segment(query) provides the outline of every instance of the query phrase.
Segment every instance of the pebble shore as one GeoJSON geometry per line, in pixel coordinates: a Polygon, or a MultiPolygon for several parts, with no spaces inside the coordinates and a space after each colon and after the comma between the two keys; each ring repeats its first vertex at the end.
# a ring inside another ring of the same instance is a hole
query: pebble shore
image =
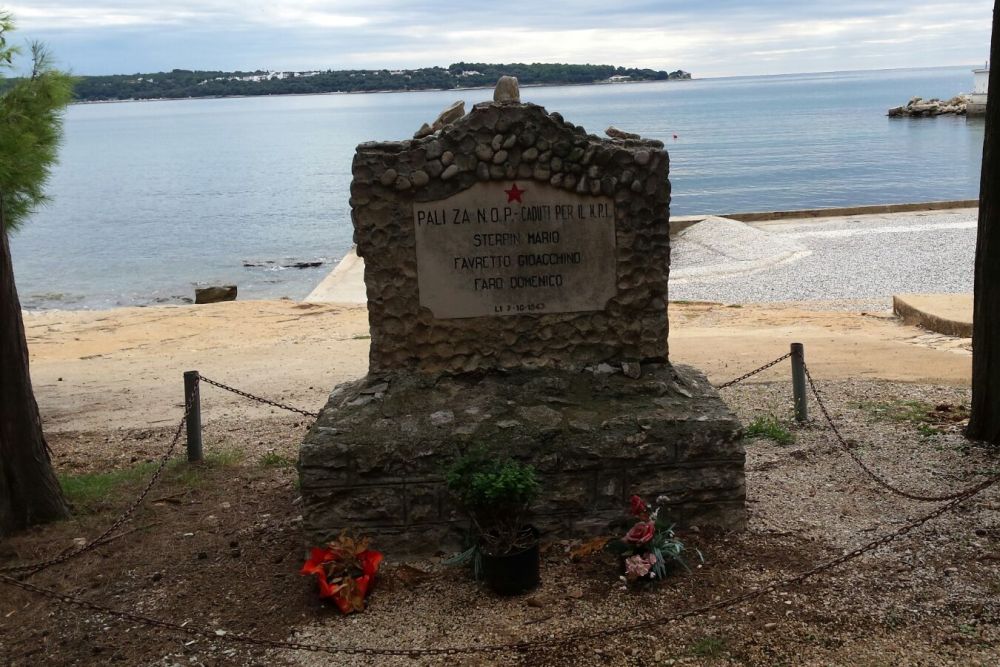
{"type": "Polygon", "coordinates": [[[851,310],[864,300],[870,310],[890,310],[893,293],[948,293],[972,291],[977,209],[954,210],[785,221],[752,225],[734,242],[724,230],[717,239],[718,247],[710,253],[704,243],[674,243],[669,297],[673,300],[702,300],[729,303],[755,303],[820,300],[850,300],[851,310]],[[801,252],[789,261],[775,261],[742,273],[729,270],[734,252],[776,257],[776,246],[798,247],[801,252]],[[693,267],[723,267],[718,271],[704,270],[701,275],[675,280],[678,272],[690,274],[693,267]]]}

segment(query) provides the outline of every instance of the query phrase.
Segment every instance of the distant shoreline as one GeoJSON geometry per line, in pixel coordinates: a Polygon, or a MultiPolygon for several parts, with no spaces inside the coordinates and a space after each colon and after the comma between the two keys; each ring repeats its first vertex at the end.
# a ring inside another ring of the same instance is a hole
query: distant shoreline
{"type": "MultiPolygon", "coordinates": [[[[87,105],[154,102],[174,102],[198,100],[243,99],[279,97],[295,97],[341,95],[396,94],[411,93],[486,90],[493,89],[491,85],[450,88],[427,88],[400,90],[333,91],[325,92],[293,93],[274,93],[247,95],[213,95],[182,97],[139,98],[107,100],[86,100],[74,101],[70,105],[87,105]]],[[[535,83],[521,84],[519,88],[572,87],[595,86],[617,86],[658,83],[680,83],[698,80],[693,77],[688,79],[674,79],[622,81],[618,82],[597,81],[585,83],[535,83]]]]}

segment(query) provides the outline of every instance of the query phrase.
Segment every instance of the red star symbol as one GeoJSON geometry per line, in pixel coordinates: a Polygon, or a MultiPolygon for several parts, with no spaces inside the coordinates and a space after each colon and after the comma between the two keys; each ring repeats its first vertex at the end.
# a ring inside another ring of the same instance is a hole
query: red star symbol
{"type": "Polygon", "coordinates": [[[519,189],[515,182],[510,189],[506,189],[505,192],[507,195],[507,203],[515,202],[522,203],[522,195],[527,191],[525,190],[519,189]]]}

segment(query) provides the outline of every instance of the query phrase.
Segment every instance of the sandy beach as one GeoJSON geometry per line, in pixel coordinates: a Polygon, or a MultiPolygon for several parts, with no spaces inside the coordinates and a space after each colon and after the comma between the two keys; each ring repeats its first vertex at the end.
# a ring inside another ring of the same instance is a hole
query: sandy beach
{"type": "MultiPolygon", "coordinates": [[[[182,373],[189,370],[248,391],[316,411],[336,384],[361,376],[367,371],[368,329],[366,308],[282,301],[240,301],[210,305],[127,308],[105,311],[57,311],[25,314],[33,383],[48,432],[164,426],[176,422],[182,403],[182,373]]],[[[671,303],[670,359],[702,368],[713,382],[722,382],[787,352],[790,342],[803,342],[811,369],[820,379],[877,378],[896,381],[964,385],[969,381],[971,358],[967,341],[939,336],[899,323],[890,314],[843,310],[851,305],[838,300],[825,312],[823,302],[731,306],[692,302],[671,303]]],[[[225,417],[266,418],[274,410],[213,389],[205,389],[203,398],[205,423],[225,417]]],[[[785,379],[788,370],[781,365],[759,379],[785,379]]]]}

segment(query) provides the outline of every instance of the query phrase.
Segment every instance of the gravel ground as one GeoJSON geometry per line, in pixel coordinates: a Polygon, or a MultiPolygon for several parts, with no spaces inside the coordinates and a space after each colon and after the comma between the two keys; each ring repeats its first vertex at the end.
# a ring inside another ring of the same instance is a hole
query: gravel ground
{"type": "Polygon", "coordinates": [[[701,233],[696,242],[685,242],[684,235],[695,233],[701,222],[680,235],[673,249],[672,268],[677,270],[679,280],[671,279],[671,298],[736,303],[842,299],[867,300],[873,309],[897,292],[971,292],[973,285],[973,262],[976,232],[977,209],[952,210],[783,221],[750,225],[758,234],[745,230],[737,235],[723,225],[717,225],[716,239],[701,233]],[[753,258],[745,264],[747,270],[739,272],[739,259],[753,258]],[[772,257],[771,265],[761,268],[762,257],[772,257]]]}
{"type": "MultiPolygon", "coordinates": [[[[689,530],[680,537],[705,555],[690,574],[680,571],[655,589],[623,591],[614,562],[599,553],[573,563],[568,555],[574,544],[556,541],[545,544],[541,588],[527,596],[501,600],[482,591],[463,571],[443,567],[438,559],[407,563],[388,560],[365,614],[343,617],[316,599],[314,582],[298,575],[303,549],[293,459],[304,425],[291,418],[219,422],[207,435],[207,450],[243,453],[201,466],[171,468],[134,519],[132,532],[68,566],[56,567],[31,579],[37,584],[81,596],[96,603],[212,630],[339,645],[392,648],[476,645],[554,637],[571,630],[626,626],[609,638],[576,642],[558,649],[438,658],[385,658],[270,651],[217,638],[193,638],[107,618],[7,588],[0,597],[0,663],[18,665],[140,664],[145,665],[550,665],[554,667],[712,665],[994,665],[1000,645],[1000,493],[993,488],[958,509],[845,566],[743,604],[684,620],[658,623],[648,629],[627,631],[634,623],[710,603],[802,572],[903,525],[934,507],[890,496],[864,477],[819,424],[792,425],[788,382],[737,385],[723,395],[744,422],[773,415],[795,436],[790,445],[759,438],[747,440],[748,530],[735,535],[689,530]]],[[[818,381],[835,417],[864,460],[899,486],[931,493],[951,491],[1000,471],[1000,453],[971,445],[961,437],[961,422],[921,423],[914,405],[955,406],[942,414],[957,414],[968,399],[967,389],[866,381],[818,381]],[[895,419],[892,406],[907,408],[912,418],[895,419]]],[[[80,536],[95,536],[134,496],[142,482],[136,479],[70,519],[26,532],[2,543],[0,565],[38,560],[71,547],[80,536]]],[[[59,434],[60,472],[100,469],[141,461],[162,450],[172,429],[59,434]]]]}
{"type": "MultiPolygon", "coordinates": [[[[757,417],[776,416],[795,435],[795,443],[783,446],[766,439],[748,440],[749,531],[735,535],[685,534],[683,538],[705,553],[705,563],[689,574],[679,574],[653,591],[625,591],[615,577],[613,564],[598,556],[573,564],[567,556],[568,544],[556,542],[545,551],[542,588],[529,597],[498,599],[480,591],[468,578],[429,561],[409,564],[427,575],[387,568],[385,586],[374,593],[369,610],[362,615],[309,624],[293,635],[298,641],[387,648],[487,644],[552,637],[571,629],[600,628],[633,622],[708,603],[802,571],[897,528],[934,507],[889,495],[863,476],[817,421],[798,427],[787,421],[791,411],[788,383],[746,384],[725,391],[726,399],[746,424],[757,417]]],[[[957,510],[841,568],[751,602],[703,616],[546,651],[435,658],[336,658],[344,665],[679,665],[980,665],[995,664],[1000,639],[1000,498],[993,488],[957,510]]],[[[893,419],[885,406],[922,404],[959,406],[969,401],[966,389],[847,380],[820,385],[843,432],[867,463],[904,488],[931,493],[949,492],[1000,471],[996,452],[969,445],[960,434],[960,424],[941,425],[938,433],[921,435],[916,421],[893,419]]],[[[301,665],[327,665],[331,656],[306,653],[279,657],[301,665]]]]}

